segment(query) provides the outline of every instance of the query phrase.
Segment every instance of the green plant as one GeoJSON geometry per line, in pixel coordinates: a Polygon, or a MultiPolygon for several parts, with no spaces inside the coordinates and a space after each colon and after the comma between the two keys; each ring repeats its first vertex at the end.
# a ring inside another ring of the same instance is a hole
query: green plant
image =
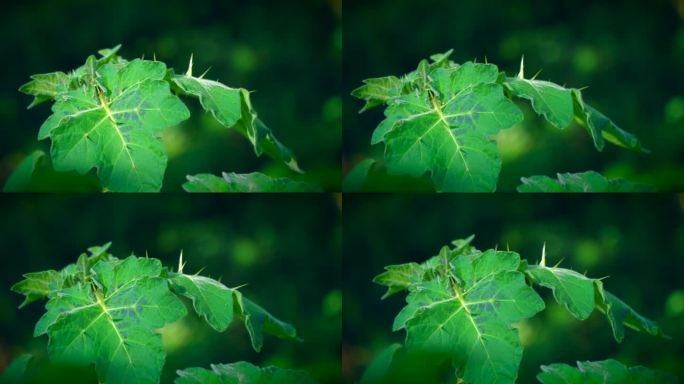
{"type": "Polygon", "coordinates": [[[558,174],[556,180],[545,176],[534,176],[527,178],[521,178],[522,184],[517,188],[518,192],[649,192],[653,190],[650,186],[634,183],[621,179],[616,179],[610,180],[598,173],[593,171],[572,174],[570,173],[558,174]]]}
{"type": "MultiPolygon", "coordinates": [[[[515,252],[494,250],[480,251],[470,245],[472,237],[454,241],[452,247],[444,246],[437,255],[422,263],[411,263],[387,266],[385,272],[375,277],[374,282],[388,288],[383,298],[407,290],[406,304],[394,320],[393,331],[403,330],[407,333],[404,346],[396,344],[389,347],[372,363],[365,375],[363,382],[391,382],[405,375],[393,372],[407,366],[420,367],[420,376],[432,370],[437,371],[432,377],[442,382],[489,383],[515,383],[523,349],[513,324],[533,316],[545,308],[545,304],[534,288],[543,287],[551,290],[555,300],[579,320],[586,320],[595,309],[604,314],[611,326],[615,340],[622,342],[626,328],[656,336],[664,336],[656,323],[640,315],[625,303],[605,289],[602,280],[590,278],[569,269],[547,266],[545,251],[539,264],[529,264],[515,252]],[[410,360],[416,358],[425,363],[411,365],[410,360]]],[[[619,377],[617,371],[627,369],[608,362],[580,364],[580,370],[591,367],[585,375],[592,376],[598,371],[606,377],[619,377]]],[[[574,377],[581,374],[571,373],[569,367],[554,365],[542,368],[545,372],[538,377],[542,383],[553,383],[554,372],[562,372],[562,376],[574,377]]],[[[658,382],[677,382],[672,376],[662,373],[651,373],[668,379],[658,382]]],[[[646,368],[634,368],[629,372],[645,374],[646,368]]],[[[573,379],[572,383],[593,382],[573,379]]],[[[617,379],[606,383],[624,383],[617,379]]]]}
{"type": "MultiPolygon", "coordinates": [[[[48,355],[52,361],[81,365],[94,365],[101,383],[158,383],[165,358],[161,337],[157,330],[187,315],[186,307],[181,298],[189,299],[196,313],[218,332],[224,332],[235,318],[241,318],[247,330],[253,347],[257,352],[262,349],[264,332],[284,339],[297,340],[296,330],[291,325],[281,321],[247,298],[236,288],[229,288],[216,280],[196,274],[185,274],[182,254],[176,272],[162,266],[158,259],[129,256],[124,259],[117,258],[108,252],[109,244],[88,248],[89,254],[81,254],[76,263],[70,264],[59,271],[51,270],[24,274],[25,279],[14,285],[11,290],[26,296],[20,307],[41,299],[47,299],[46,312],[35,325],[34,336],[48,335],[48,355]]],[[[244,375],[252,377],[263,376],[297,375],[306,376],[302,373],[270,367],[263,370],[244,362],[224,366],[214,371],[227,376],[244,375]]],[[[193,376],[200,375],[207,376],[198,367],[179,372],[178,383],[190,383],[193,376]]],[[[255,380],[256,383],[279,382],[255,380]]],[[[23,365],[26,358],[20,360],[23,365]]]]}
{"type": "Polygon", "coordinates": [[[316,185],[296,181],[286,178],[273,178],[258,172],[247,174],[223,173],[222,178],[209,174],[200,174],[193,176],[187,176],[188,181],[182,187],[188,192],[318,192],[322,190],[316,185]]]}
{"type": "MultiPolygon", "coordinates": [[[[511,99],[518,98],[529,100],[535,112],[559,129],[565,129],[574,121],[585,128],[591,136],[597,150],[601,151],[607,141],[618,146],[646,153],[635,136],[621,129],[609,119],[585,102],[579,89],[569,89],[550,82],[524,78],[523,62],[516,77],[508,77],[493,64],[468,62],[459,65],[448,59],[452,50],[442,54],[433,55],[430,62],[422,59],[417,69],[401,77],[390,76],[364,80],[364,85],[354,90],[352,95],[366,102],[360,112],[379,106],[385,106],[385,117],[372,134],[371,144],[385,143],[384,163],[389,173],[417,177],[429,172],[436,191],[477,192],[493,192],[496,188],[501,166],[501,162],[494,137],[502,130],[512,127],[523,120],[523,114],[511,99]]],[[[367,173],[371,165],[362,161],[363,172],[349,172],[355,178],[367,173]]],[[[364,178],[350,183],[351,187],[362,188],[364,178]]]]}
{"type": "MultiPolygon", "coordinates": [[[[222,125],[236,130],[250,141],[257,156],[264,154],[287,165],[292,171],[301,172],[293,153],[277,140],[270,129],[258,118],[250,99],[250,92],[242,88],[232,88],[218,82],[193,75],[192,56],[187,73],[177,74],[160,61],[139,59],[129,61],[117,55],[120,46],[99,51],[100,58],[90,55],[84,65],[68,73],[56,72],[31,76],[32,80],[20,88],[21,92],[34,96],[29,108],[48,101],[54,101],[52,108],[53,114],[43,123],[38,134],[38,140],[51,139],[50,157],[55,171],[75,171],[83,175],[95,168],[102,188],[109,191],[124,192],[157,191],[161,189],[168,158],[161,139],[164,129],[178,124],[189,118],[190,112],[178,96],[196,97],[203,108],[222,125]]],[[[6,190],[20,190],[30,179],[35,167],[34,155],[23,164],[6,190]]]]}

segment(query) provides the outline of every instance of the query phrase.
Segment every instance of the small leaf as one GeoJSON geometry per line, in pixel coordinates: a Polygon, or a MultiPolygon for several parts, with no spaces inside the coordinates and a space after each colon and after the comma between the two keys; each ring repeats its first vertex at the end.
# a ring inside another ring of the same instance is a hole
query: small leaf
{"type": "Polygon", "coordinates": [[[351,95],[357,98],[365,100],[367,104],[358,112],[362,113],[368,110],[386,103],[392,96],[396,95],[397,90],[402,86],[401,80],[394,76],[386,76],[388,77],[374,78],[363,80],[364,85],[352,91],[351,95]]]}
{"type": "Polygon", "coordinates": [[[526,178],[521,178],[522,184],[517,187],[518,192],[645,192],[654,191],[651,186],[635,183],[622,179],[608,179],[599,173],[591,171],[580,173],[561,173],[557,174],[557,179],[553,179],[546,176],[533,176],[526,178]]]}
{"type": "Polygon", "coordinates": [[[118,57],[116,54],[120,49],[122,45],[120,44],[119,44],[112,48],[108,48],[99,50],[98,53],[102,56],[100,60],[101,61],[105,62],[110,61],[118,57]]]}
{"type": "Polygon", "coordinates": [[[178,293],[191,299],[196,313],[204,318],[216,331],[221,332],[225,331],[230,324],[233,318],[233,290],[228,288],[216,280],[202,276],[178,273],[171,276],[170,280],[173,290],[178,293]]]}
{"type": "Polygon", "coordinates": [[[47,271],[27,273],[23,275],[25,279],[15,284],[11,288],[11,290],[22,295],[26,296],[24,300],[18,308],[22,308],[28,304],[43,298],[47,297],[50,292],[61,288],[64,280],[63,275],[54,270],[47,270],[47,271]]]}
{"type": "Polygon", "coordinates": [[[11,364],[0,374],[0,383],[5,384],[17,384],[23,382],[24,376],[31,361],[35,357],[31,354],[22,354],[13,360],[11,364]]]}
{"type": "Polygon", "coordinates": [[[648,153],[649,151],[642,147],[636,136],[621,129],[614,123],[604,115],[584,102],[580,90],[572,89],[575,121],[587,129],[594,141],[595,146],[597,150],[602,151],[605,145],[605,140],[622,147],[648,153]]]}
{"type": "Polygon", "coordinates": [[[254,350],[259,352],[263,344],[263,333],[265,332],[284,339],[297,340],[296,330],[293,326],[278,319],[262,308],[253,302],[243,297],[242,293],[233,289],[234,298],[236,303],[235,309],[240,317],[243,318],[245,326],[249,334],[254,350]]]}
{"type": "Polygon", "coordinates": [[[577,368],[564,364],[553,364],[541,367],[542,372],[536,378],[543,384],[575,384],[598,383],[610,384],[637,383],[647,383],[674,384],[679,382],[675,376],[665,372],[654,370],[641,366],[628,367],[613,359],[594,362],[587,361],[577,363],[577,368]]]}
{"type": "Polygon", "coordinates": [[[646,318],[638,313],[621,300],[603,288],[603,283],[599,280],[594,280],[596,300],[596,304],[598,309],[605,314],[612,328],[614,337],[620,343],[624,337],[625,326],[637,331],[655,336],[659,336],[666,337],[656,322],[646,318]]]}
{"type": "Polygon", "coordinates": [[[344,180],[343,185],[343,190],[346,192],[357,192],[361,191],[368,175],[371,169],[375,163],[375,159],[365,159],[357,164],[352,170],[348,172],[344,180]]]}
{"type": "Polygon", "coordinates": [[[220,123],[229,128],[234,126],[241,117],[241,104],[240,89],[232,88],[218,82],[206,79],[202,79],[186,75],[174,75],[173,80],[178,87],[185,93],[198,97],[201,105],[208,112],[220,123]]]}
{"type": "Polygon", "coordinates": [[[210,174],[198,174],[196,175],[187,175],[186,177],[188,181],[183,184],[183,189],[187,192],[230,192],[228,183],[221,177],[210,174]]]}
{"type": "Polygon", "coordinates": [[[9,177],[3,189],[3,192],[24,192],[28,190],[34,173],[37,167],[42,163],[46,161],[45,154],[43,151],[37,150],[25,158],[15,169],[9,177]]]}
{"type": "Polygon", "coordinates": [[[173,82],[185,93],[199,98],[201,106],[214,117],[219,123],[228,128],[235,128],[252,143],[257,157],[264,153],[276,160],[281,161],[296,172],[301,172],[291,151],[278,141],[268,127],[257,118],[257,114],[252,108],[249,91],[241,88],[231,88],[219,82],[186,75],[174,75],[173,82]]]}
{"type": "Polygon", "coordinates": [[[572,122],[573,116],[573,102],[571,90],[550,82],[517,78],[507,78],[505,84],[514,96],[530,100],[533,108],[538,114],[543,116],[552,124],[558,128],[563,129],[567,127],[572,122]]]}
{"type": "Polygon", "coordinates": [[[386,271],[376,276],[373,280],[374,283],[381,285],[387,286],[387,291],[382,297],[382,300],[394,294],[402,291],[408,288],[413,281],[413,278],[423,272],[423,268],[418,263],[405,263],[407,264],[392,265],[384,267],[386,271]]]}
{"type": "Polygon", "coordinates": [[[175,384],[292,384],[296,383],[300,384],[316,384],[305,372],[287,369],[283,369],[272,366],[261,368],[246,362],[238,362],[230,364],[211,364],[211,371],[203,368],[191,368],[176,371],[179,376],[175,381],[175,384]]]}
{"type": "Polygon", "coordinates": [[[594,295],[594,280],[569,269],[541,266],[543,265],[534,265],[528,267],[526,271],[534,283],[551,289],[557,302],[561,304],[576,318],[580,320],[586,320],[592,312],[595,306],[594,295]]]}
{"type": "Polygon", "coordinates": [[[68,75],[62,72],[51,72],[53,73],[39,74],[31,76],[33,80],[23,85],[19,89],[19,91],[26,94],[34,96],[34,99],[27,109],[29,109],[46,101],[54,99],[58,94],[68,91],[70,87],[71,79],[68,75]]]}
{"type": "Polygon", "coordinates": [[[385,377],[393,361],[394,355],[402,348],[402,344],[394,343],[387,347],[377,355],[365,371],[361,380],[361,384],[379,382],[385,377]]]}
{"type": "Polygon", "coordinates": [[[223,173],[223,179],[210,174],[199,174],[194,176],[188,175],[187,177],[188,181],[182,187],[188,192],[320,192],[320,187],[307,183],[296,181],[286,178],[273,178],[258,172],[246,174],[223,173]]]}

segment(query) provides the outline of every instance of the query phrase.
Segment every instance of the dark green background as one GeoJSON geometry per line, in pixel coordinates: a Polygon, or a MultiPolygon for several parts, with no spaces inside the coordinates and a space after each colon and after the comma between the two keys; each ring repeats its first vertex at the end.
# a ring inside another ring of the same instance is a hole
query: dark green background
{"type": "MultiPolygon", "coordinates": [[[[259,0],[255,1],[163,0],[142,1],[31,0],[2,5],[0,13],[0,50],[4,59],[0,76],[0,185],[25,155],[37,148],[49,150],[49,141],[37,142],[37,130],[50,113],[49,102],[27,111],[31,98],[16,91],[32,74],[74,69],[99,49],[122,43],[121,55],[130,59],[144,55],[147,59],[155,56],[180,72],[186,71],[190,55],[194,52],[194,72],[198,75],[211,66],[206,77],[232,86],[254,90],[252,102],[260,117],[283,143],[293,150],[306,174],[301,179],[317,183],[328,189],[339,190],[341,133],[340,64],[341,60],[340,1],[308,0],[295,2],[259,0]]],[[[170,158],[164,182],[164,191],[179,190],[187,174],[262,171],[275,176],[290,175],[285,167],[264,156],[257,160],[249,142],[236,133],[228,131],[203,112],[196,99],[182,99],[193,113],[191,119],[165,132],[164,138],[170,158]]],[[[64,181],[72,189],[93,188],[92,184],[81,179],[64,181]]]]}
{"type": "Polygon", "coordinates": [[[1,200],[0,245],[3,260],[0,272],[0,371],[19,353],[33,352],[45,360],[46,337],[32,338],[32,328],[44,312],[44,302],[36,302],[18,311],[22,297],[9,291],[12,284],[20,280],[23,273],[60,268],[74,261],[87,247],[112,241],[113,254],[123,258],[131,252],[161,259],[164,265],[176,268],[180,251],[184,250],[185,272],[196,272],[203,268],[202,274],[219,279],[230,288],[245,284],[241,292],[281,319],[294,325],[304,342],[290,342],[266,335],[261,353],[254,352],[244,327],[237,321],[224,333],[218,334],[196,316],[193,312],[163,339],[174,343],[168,350],[162,383],[172,382],[175,370],[195,366],[208,367],[210,363],[227,363],[244,360],[259,365],[274,365],[305,370],[322,383],[340,383],[341,293],[341,228],[339,206],[333,195],[291,195],[233,196],[189,195],[67,197],[53,196],[34,197],[6,196],[1,200]]]}
{"type": "MultiPolygon", "coordinates": [[[[684,0],[602,2],[582,0],[545,1],[541,0],[495,1],[376,0],[372,1],[346,1],[343,22],[343,121],[344,173],[366,156],[382,157],[383,145],[370,146],[371,133],[384,117],[381,107],[360,115],[356,114],[364,103],[348,95],[364,79],[389,75],[401,75],[414,70],[421,59],[454,48],[452,58],[457,62],[486,59],[511,75],[517,74],[521,57],[525,57],[525,72],[528,77],[543,69],[538,78],[577,88],[588,86],[583,99],[611,118],[623,129],[635,133],[652,152],[649,156],[629,151],[608,144],[602,153],[596,151],[586,130],[574,124],[564,131],[558,130],[536,116],[527,103],[519,103],[525,113],[525,122],[499,135],[499,148],[503,161],[498,191],[513,191],[518,184],[520,177],[592,170],[614,177],[626,177],[632,180],[651,184],[662,190],[684,191],[684,34],[684,0]]],[[[430,181],[405,178],[387,178],[380,175],[372,178],[368,186],[371,190],[430,189],[430,181]]]]}
{"type": "Polygon", "coordinates": [[[665,340],[627,330],[622,344],[615,343],[607,319],[597,312],[584,322],[577,321],[563,308],[556,304],[547,290],[537,290],[546,301],[547,309],[524,323],[522,337],[525,347],[519,378],[519,383],[534,383],[540,365],[561,362],[574,365],[577,360],[601,360],[615,358],[628,365],[642,365],[674,372],[684,379],[684,278],[684,196],[662,195],[451,195],[384,195],[350,194],[345,196],[344,209],[343,286],[343,372],[346,379],[358,379],[366,366],[381,349],[393,342],[403,342],[405,332],[391,332],[393,319],[404,304],[404,294],[398,294],[381,301],[385,288],[371,282],[372,278],[383,271],[383,266],[413,261],[421,262],[438,253],[439,249],[453,240],[475,234],[474,246],[482,250],[496,247],[515,251],[532,263],[540,261],[542,245],[546,242],[547,262],[552,265],[562,260],[561,266],[598,278],[609,276],[604,282],[605,287],[643,315],[658,322],[673,340],[665,340]]]}

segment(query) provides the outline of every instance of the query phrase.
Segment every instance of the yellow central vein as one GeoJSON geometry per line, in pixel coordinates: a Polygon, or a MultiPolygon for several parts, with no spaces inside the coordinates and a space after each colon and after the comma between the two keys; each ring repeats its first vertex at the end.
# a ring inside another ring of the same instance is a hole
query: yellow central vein
{"type": "Polygon", "coordinates": [[[121,141],[123,146],[123,150],[125,151],[129,158],[132,167],[135,171],[136,166],[131,154],[128,148],[127,143],[124,138],[110,109],[104,98],[103,94],[98,90],[98,96],[102,107],[111,121],[115,131],[119,137],[121,141]]]}
{"type": "Polygon", "coordinates": [[[123,348],[123,349],[126,354],[129,364],[133,364],[131,357],[125,345],[124,340],[117,327],[113,320],[109,310],[102,299],[99,293],[96,290],[95,294],[97,301],[106,317],[107,320],[111,326],[114,330],[116,334],[119,339],[119,346],[123,348]]]}
{"type": "Polygon", "coordinates": [[[473,327],[477,333],[478,339],[487,355],[487,358],[490,359],[491,358],[487,348],[483,340],[482,334],[479,329],[473,317],[473,316],[468,307],[468,303],[466,302],[461,290],[457,284],[450,278],[452,285],[454,291],[467,317],[470,321],[473,327]]]}
{"type": "Polygon", "coordinates": [[[453,141],[456,146],[456,149],[460,156],[463,162],[465,169],[465,173],[468,174],[470,173],[468,165],[464,156],[462,152],[461,147],[451,131],[450,126],[447,120],[440,107],[436,101],[433,95],[429,95],[433,106],[440,119],[444,125],[446,129],[453,141]]]}

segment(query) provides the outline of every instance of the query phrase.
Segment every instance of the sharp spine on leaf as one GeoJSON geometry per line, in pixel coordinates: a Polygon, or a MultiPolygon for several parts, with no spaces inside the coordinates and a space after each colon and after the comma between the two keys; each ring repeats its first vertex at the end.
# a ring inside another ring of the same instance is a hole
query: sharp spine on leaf
{"type": "Polygon", "coordinates": [[[183,250],[181,250],[180,253],[178,268],[178,273],[182,274],[185,264],[183,261],[183,250]]]}
{"type": "Polygon", "coordinates": [[[188,68],[186,72],[186,75],[192,77],[193,61],[193,54],[191,53],[190,59],[189,61],[188,68]]]}

